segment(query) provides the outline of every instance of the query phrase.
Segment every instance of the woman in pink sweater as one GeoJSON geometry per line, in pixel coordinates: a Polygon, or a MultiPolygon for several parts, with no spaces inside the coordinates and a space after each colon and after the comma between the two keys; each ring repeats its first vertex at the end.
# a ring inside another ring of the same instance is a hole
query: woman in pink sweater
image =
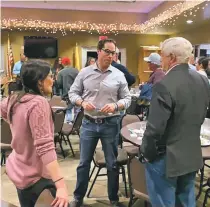
{"type": "Polygon", "coordinates": [[[30,60],[22,65],[21,72],[21,78],[23,86],[23,91],[18,94],[14,94],[5,99],[1,103],[1,117],[10,124],[12,135],[12,140],[11,145],[13,149],[6,162],[6,171],[10,179],[16,186],[21,207],[33,207],[42,191],[45,189],[49,189],[55,198],[51,206],[60,207],[68,207],[68,192],[58,164],[54,144],[54,133],[53,114],[49,104],[45,97],[44,97],[52,92],[53,81],[50,66],[47,62],[39,60],[30,60]]]}

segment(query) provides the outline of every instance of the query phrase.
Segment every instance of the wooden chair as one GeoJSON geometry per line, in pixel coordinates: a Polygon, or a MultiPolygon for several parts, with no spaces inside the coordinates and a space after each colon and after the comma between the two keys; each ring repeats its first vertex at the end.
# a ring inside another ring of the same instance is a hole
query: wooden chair
{"type": "Polygon", "coordinates": [[[9,124],[5,121],[2,118],[1,120],[1,166],[6,163],[6,152],[12,150],[11,146],[12,136],[9,124]]]}
{"type": "Polygon", "coordinates": [[[145,170],[144,165],[139,161],[138,157],[133,157],[133,158],[130,163],[130,172],[131,184],[132,194],[130,197],[130,199],[128,207],[131,207],[135,202],[137,198],[143,199],[145,202],[145,207],[147,206],[149,201],[149,197],[147,191],[146,185],[145,170]]]}

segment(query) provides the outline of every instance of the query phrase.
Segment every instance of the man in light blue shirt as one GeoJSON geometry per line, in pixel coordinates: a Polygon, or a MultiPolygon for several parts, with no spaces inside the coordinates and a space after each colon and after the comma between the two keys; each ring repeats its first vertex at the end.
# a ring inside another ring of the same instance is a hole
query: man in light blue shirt
{"type": "Polygon", "coordinates": [[[26,60],[26,56],[24,54],[20,54],[20,61],[16,62],[13,68],[13,74],[16,75],[20,75],[20,73],[22,65],[25,61],[26,60]]]}
{"type": "Polygon", "coordinates": [[[191,54],[191,56],[189,58],[188,64],[190,69],[196,71],[196,66],[194,66],[195,60],[194,58],[194,54],[191,54]]]}

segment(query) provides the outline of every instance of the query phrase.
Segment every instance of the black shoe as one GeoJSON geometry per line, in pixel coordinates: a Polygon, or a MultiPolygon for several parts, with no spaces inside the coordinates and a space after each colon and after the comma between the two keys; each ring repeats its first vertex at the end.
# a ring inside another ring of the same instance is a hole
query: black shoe
{"type": "Polygon", "coordinates": [[[70,203],[70,207],[83,207],[83,202],[81,201],[74,200],[70,203]]]}
{"type": "Polygon", "coordinates": [[[110,203],[112,207],[124,207],[126,206],[117,201],[111,201],[110,203]]]}

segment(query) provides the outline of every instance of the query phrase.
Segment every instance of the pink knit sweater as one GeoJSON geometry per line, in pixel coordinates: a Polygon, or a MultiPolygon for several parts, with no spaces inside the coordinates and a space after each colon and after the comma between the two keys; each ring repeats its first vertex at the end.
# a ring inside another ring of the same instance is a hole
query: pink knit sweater
{"type": "MultiPolygon", "coordinates": [[[[25,103],[17,103],[13,108],[13,112],[12,123],[10,123],[10,126],[12,134],[12,141],[11,145],[13,150],[9,156],[6,162],[6,170],[9,177],[18,189],[23,189],[31,185],[40,179],[41,177],[50,178],[46,168],[47,164],[57,159],[54,144],[54,127],[50,107],[47,101],[44,97],[36,95],[27,94],[20,100],[25,103]]],[[[14,100],[6,98],[0,103],[1,109],[1,115],[5,120],[9,122],[8,114],[11,104],[14,100]]]]}

